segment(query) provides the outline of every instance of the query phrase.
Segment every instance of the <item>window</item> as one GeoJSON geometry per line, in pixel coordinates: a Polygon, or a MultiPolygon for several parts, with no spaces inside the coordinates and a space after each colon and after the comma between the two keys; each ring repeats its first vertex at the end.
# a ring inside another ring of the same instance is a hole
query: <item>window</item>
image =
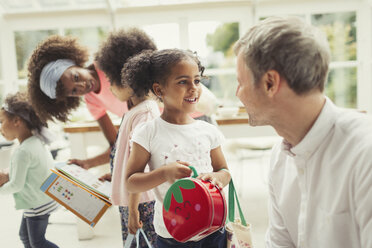
{"type": "MultiPolygon", "coordinates": [[[[123,6],[129,6],[133,7],[144,6],[149,6],[168,5],[186,4],[195,3],[216,2],[224,2],[227,0],[140,0],[142,1],[134,0],[119,0],[119,3],[123,6]]],[[[238,1],[246,1],[244,0],[235,0],[238,1]]]]}
{"type": "Polygon", "coordinates": [[[0,52],[0,83],[1,83],[2,77],[2,69],[3,71],[2,64],[2,57],[1,56],[2,56],[0,52]]]}
{"type": "Polygon", "coordinates": [[[180,48],[179,31],[179,25],[176,23],[165,23],[163,24],[146,25],[142,26],[142,28],[148,35],[154,39],[155,44],[156,44],[158,49],[179,48],[180,48]]]}
{"type": "Polygon", "coordinates": [[[57,34],[57,30],[39,30],[37,31],[19,31],[15,32],[15,38],[16,54],[18,74],[18,79],[25,79],[27,75],[27,62],[32,52],[38,44],[40,42],[49,36],[55,34],[57,34]]]}
{"type": "Polygon", "coordinates": [[[202,64],[206,69],[205,74],[209,78],[203,82],[219,99],[222,106],[227,106],[238,105],[239,101],[235,95],[237,84],[235,72],[235,66],[236,62],[233,50],[233,46],[239,37],[239,24],[236,22],[225,23],[210,21],[205,21],[201,22],[193,22],[189,23],[189,47],[192,51],[196,51],[201,60],[202,64]]]}
{"type": "MultiPolygon", "coordinates": [[[[331,60],[329,74],[327,82],[325,86],[325,94],[337,105],[341,107],[353,108],[357,108],[357,67],[358,65],[356,53],[357,55],[356,24],[356,12],[338,12],[336,13],[325,13],[309,15],[311,22],[311,24],[321,29],[325,34],[329,43],[331,55],[331,60]]],[[[301,15],[300,18],[306,19],[305,15],[301,15]]],[[[267,17],[261,17],[261,21],[267,17]]]]}
{"type": "Polygon", "coordinates": [[[89,27],[87,28],[82,28],[66,29],[65,31],[65,35],[70,35],[78,38],[79,43],[89,48],[90,62],[93,62],[94,54],[98,49],[101,42],[103,42],[107,37],[108,32],[108,28],[98,27],[89,27]]]}
{"type": "Polygon", "coordinates": [[[352,108],[357,108],[357,57],[356,22],[356,12],[342,12],[340,13],[316,14],[311,16],[311,20],[312,24],[318,27],[325,32],[330,46],[331,54],[331,60],[330,71],[327,84],[326,85],[326,95],[330,97],[338,106],[352,108]]]}
{"type": "Polygon", "coordinates": [[[39,3],[44,7],[54,7],[65,6],[69,4],[69,0],[55,0],[51,1],[45,0],[39,0],[39,3]]]}
{"type": "MultiPolygon", "coordinates": [[[[3,74],[2,60],[1,45],[0,48],[0,106],[2,105],[4,90],[3,74]]],[[[1,40],[0,42],[1,44],[1,40]]]]}
{"type": "Polygon", "coordinates": [[[0,105],[4,104],[3,103],[3,93],[4,95],[3,90],[4,85],[2,84],[0,84],[0,105]]]}
{"type": "Polygon", "coordinates": [[[350,68],[337,68],[331,69],[329,73],[328,80],[325,91],[326,95],[333,100],[333,101],[337,106],[341,106],[349,108],[356,108],[357,99],[357,87],[356,83],[357,79],[357,67],[352,67],[350,68]]]}
{"type": "Polygon", "coordinates": [[[224,107],[229,106],[236,106],[239,104],[239,100],[235,95],[235,94],[237,87],[237,83],[236,74],[234,73],[226,73],[222,74],[215,74],[213,75],[207,74],[208,77],[207,80],[203,80],[203,84],[210,89],[219,100],[219,104],[224,107]]]}

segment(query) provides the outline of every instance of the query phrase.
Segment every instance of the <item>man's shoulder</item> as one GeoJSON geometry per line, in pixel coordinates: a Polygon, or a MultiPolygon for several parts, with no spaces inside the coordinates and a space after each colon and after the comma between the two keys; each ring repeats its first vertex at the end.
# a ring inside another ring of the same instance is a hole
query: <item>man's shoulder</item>
{"type": "Polygon", "coordinates": [[[349,137],[352,138],[357,138],[357,139],[369,141],[368,143],[372,144],[372,117],[366,113],[362,113],[352,110],[344,110],[342,109],[337,117],[335,122],[335,126],[336,130],[342,132],[345,138],[349,137]]]}
{"type": "Polygon", "coordinates": [[[338,136],[332,140],[338,144],[333,145],[338,148],[338,154],[346,161],[352,161],[353,167],[354,169],[359,168],[364,168],[368,167],[372,169],[372,163],[370,163],[370,154],[372,150],[372,120],[371,116],[365,113],[359,113],[355,111],[347,110],[342,110],[337,117],[335,124],[335,135],[338,136]]]}

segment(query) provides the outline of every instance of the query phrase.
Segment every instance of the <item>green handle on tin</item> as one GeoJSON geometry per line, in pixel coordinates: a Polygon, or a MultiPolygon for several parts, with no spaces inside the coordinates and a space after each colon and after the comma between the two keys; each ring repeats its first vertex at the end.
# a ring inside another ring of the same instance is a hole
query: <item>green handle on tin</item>
{"type": "Polygon", "coordinates": [[[195,168],[196,167],[191,166],[187,166],[192,170],[193,174],[192,178],[194,178],[198,177],[198,174],[195,168]]]}

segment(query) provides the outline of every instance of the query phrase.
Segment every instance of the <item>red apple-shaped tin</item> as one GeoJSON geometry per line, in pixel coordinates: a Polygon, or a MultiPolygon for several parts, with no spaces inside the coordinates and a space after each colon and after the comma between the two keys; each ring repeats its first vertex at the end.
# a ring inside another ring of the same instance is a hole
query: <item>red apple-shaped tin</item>
{"type": "Polygon", "coordinates": [[[180,179],[173,183],[166,193],[163,204],[163,220],[168,231],[174,239],[180,242],[186,242],[192,238],[197,241],[216,231],[225,225],[227,211],[227,207],[223,192],[217,187],[213,185],[208,181],[197,179],[197,173],[194,167],[190,166],[193,171],[193,177],[180,179]]]}

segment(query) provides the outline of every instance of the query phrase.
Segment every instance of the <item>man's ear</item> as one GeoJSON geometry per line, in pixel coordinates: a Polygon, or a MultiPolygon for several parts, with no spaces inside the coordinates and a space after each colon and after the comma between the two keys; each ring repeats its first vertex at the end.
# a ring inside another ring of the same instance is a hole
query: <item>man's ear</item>
{"type": "Polygon", "coordinates": [[[162,94],[162,92],[161,85],[159,83],[155,82],[152,87],[154,92],[157,97],[161,98],[162,94]]]}
{"type": "Polygon", "coordinates": [[[264,89],[268,96],[272,97],[273,96],[279,91],[281,84],[281,77],[279,73],[275,70],[270,70],[266,72],[263,77],[263,83],[264,89]]]}

